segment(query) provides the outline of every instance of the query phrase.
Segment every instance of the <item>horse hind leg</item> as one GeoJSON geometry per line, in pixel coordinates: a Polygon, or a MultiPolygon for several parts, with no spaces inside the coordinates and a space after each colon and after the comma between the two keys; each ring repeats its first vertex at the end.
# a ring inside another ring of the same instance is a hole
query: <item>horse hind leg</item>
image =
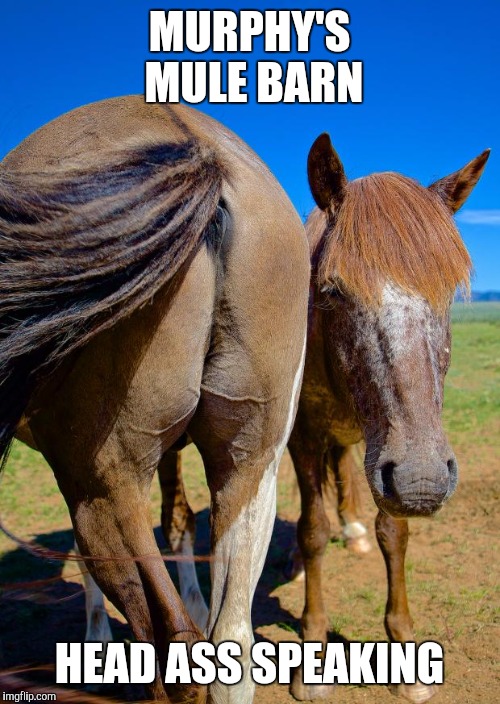
{"type": "MultiPolygon", "coordinates": [[[[255,685],[250,675],[251,649],[254,641],[251,620],[251,606],[258,579],[262,570],[273,527],[275,512],[277,462],[261,449],[259,441],[248,452],[231,454],[231,446],[224,443],[212,445],[217,433],[210,432],[208,418],[211,414],[205,415],[202,410],[199,427],[200,433],[190,431],[203,457],[211,499],[211,599],[207,635],[216,646],[227,641],[235,641],[240,645],[242,672],[239,681],[229,685],[216,680],[209,688],[209,701],[215,704],[250,704],[253,700],[255,685]]],[[[215,402],[222,425],[226,425],[225,420],[238,415],[237,411],[222,410],[224,399],[220,405],[215,402]]],[[[212,406],[211,400],[199,404],[212,406]]]]}
{"type": "Polygon", "coordinates": [[[361,511],[361,497],[359,484],[356,472],[360,454],[359,444],[344,448],[336,447],[329,451],[328,463],[333,472],[337,491],[337,510],[342,529],[342,536],[348,549],[355,554],[362,555],[368,553],[372,547],[367,534],[367,530],[360,519],[361,511]]]}
{"type": "Polygon", "coordinates": [[[277,355],[269,355],[277,365],[268,378],[275,386],[267,390],[268,395],[260,397],[262,387],[251,360],[240,350],[239,375],[210,377],[212,363],[218,371],[232,368],[224,359],[213,356],[202,389],[201,400],[189,430],[202,455],[211,496],[211,591],[210,612],[207,634],[215,645],[234,640],[241,646],[242,677],[239,681],[229,685],[217,680],[209,686],[209,700],[215,704],[251,704],[256,686],[251,677],[251,648],[254,642],[251,618],[251,607],[257,583],[263,568],[274,524],[276,509],[276,482],[278,467],[292,425],[300,385],[303,363],[295,345],[290,358],[277,359],[277,355]],[[219,388],[209,387],[212,380],[219,388]]]}
{"type": "Polygon", "coordinates": [[[149,528],[149,489],[138,487],[136,482],[125,481],[123,475],[115,488],[107,485],[105,496],[101,490],[90,495],[91,501],[77,504],[69,500],[79,546],[84,554],[102,560],[87,560],[87,565],[96,582],[125,616],[137,641],[154,642],[159,665],[158,676],[151,693],[155,699],[163,699],[167,694],[174,701],[198,702],[204,700],[204,688],[190,685],[163,686],[160,673],[165,673],[167,643],[174,641],[195,642],[203,636],[188,616],[164,565],[152,532],[149,528]]]}
{"type": "MultiPolygon", "coordinates": [[[[388,637],[393,642],[415,642],[413,622],[409,611],[405,577],[405,559],[408,541],[408,521],[404,519],[395,519],[379,510],[375,523],[377,540],[386,564],[388,584],[388,595],[385,616],[385,626],[388,637]]],[[[428,701],[436,692],[436,688],[418,681],[414,684],[405,684],[395,685],[391,687],[395,693],[419,704],[428,701]]]]}
{"type": "Polygon", "coordinates": [[[204,363],[210,336],[215,286],[215,267],[211,253],[202,246],[174,286],[163,289],[148,304],[93,340],[83,349],[55,395],[46,398],[30,424],[36,441],[52,468],[70,511],[76,538],[86,564],[97,584],[128,621],[136,640],[154,643],[157,659],[157,675],[149,690],[150,698],[194,703],[206,700],[206,685],[162,682],[166,672],[169,642],[182,642],[189,646],[204,637],[191,619],[166,569],[152,530],[150,507],[150,486],[163,453],[183,435],[197,407],[204,363]]]}
{"type": "MultiPolygon", "coordinates": [[[[162,496],[162,527],[168,549],[175,553],[179,553],[184,559],[177,563],[179,577],[181,597],[190,616],[202,632],[206,629],[208,617],[208,609],[200,590],[192,558],[195,535],[195,520],[194,515],[187,501],[182,478],[182,465],[181,452],[169,451],[163,455],[158,467],[158,474],[162,496]]],[[[113,638],[104,601],[104,595],[87,569],[83,568],[81,572],[84,584],[86,612],[86,642],[102,642],[105,647],[113,638]]],[[[76,555],[81,554],[75,540],[74,548],[76,555]]]]}
{"type": "Polygon", "coordinates": [[[208,618],[208,609],[200,588],[194,563],[195,517],[187,500],[182,477],[182,456],[180,451],[168,451],[163,456],[159,464],[158,473],[162,496],[162,507],[161,520],[163,532],[169,550],[182,558],[176,563],[177,567],[181,597],[187,611],[200,630],[204,632],[207,626],[208,618]]]}
{"type": "MultiPolygon", "coordinates": [[[[305,573],[305,603],[301,621],[303,641],[321,642],[326,646],[329,624],[322,593],[322,570],[323,556],[330,537],[330,524],[325,510],[322,492],[322,480],[325,468],[325,457],[313,443],[308,443],[307,434],[300,434],[300,423],[296,422],[289,444],[289,448],[298,480],[301,499],[301,514],[297,528],[298,543],[302,556],[305,573]]],[[[332,685],[304,684],[303,669],[300,667],[295,670],[290,690],[295,699],[303,701],[330,697],[332,693],[332,685]]]]}

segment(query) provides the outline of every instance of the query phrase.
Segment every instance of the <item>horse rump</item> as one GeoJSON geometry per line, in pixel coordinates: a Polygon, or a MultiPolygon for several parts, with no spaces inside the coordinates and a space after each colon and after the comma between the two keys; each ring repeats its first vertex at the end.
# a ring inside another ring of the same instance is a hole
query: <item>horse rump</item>
{"type": "Polygon", "coordinates": [[[101,154],[98,165],[62,167],[43,173],[9,171],[0,165],[0,457],[5,458],[17,425],[31,397],[41,383],[68,354],[81,347],[99,332],[113,325],[148,301],[170,280],[205,239],[212,236],[225,170],[213,152],[200,142],[193,139],[180,144],[149,145],[101,154]]]}

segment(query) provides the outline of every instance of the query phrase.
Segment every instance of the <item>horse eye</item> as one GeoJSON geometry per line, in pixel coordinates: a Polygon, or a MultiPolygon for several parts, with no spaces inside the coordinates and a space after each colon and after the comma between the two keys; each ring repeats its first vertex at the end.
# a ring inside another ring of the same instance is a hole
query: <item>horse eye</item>
{"type": "Polygon", "coordinates": [[[321,293],[324,293],[333,298],[340,299],[344,298],[342,291],[338,287],[333,284],[325,284],[320,289],[321,293]]]}

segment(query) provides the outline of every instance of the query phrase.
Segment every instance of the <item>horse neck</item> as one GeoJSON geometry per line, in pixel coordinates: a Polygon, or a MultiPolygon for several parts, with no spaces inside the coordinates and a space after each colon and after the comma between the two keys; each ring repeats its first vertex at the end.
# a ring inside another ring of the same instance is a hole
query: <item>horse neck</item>
{"type": "MultiPolygon", "coordinates": [[[[327,353],[325,342],[326,324],[326,316],[332,314],[320,306],[317,294],[312,290],[310,298],[308,326],[307,353],[301,399],[309,406],[309,413],[314,412],[322,417],[318,419],[318,427],[322,428],[321,433],[327,433],[336,444],[349,445],[358,442],[363,435],[355,413],[352,397],[347,387],[345,376],[341,370],[339,362],[327,353]]],[[[329,324],[328,329],[332,330],[329,324]]]]}

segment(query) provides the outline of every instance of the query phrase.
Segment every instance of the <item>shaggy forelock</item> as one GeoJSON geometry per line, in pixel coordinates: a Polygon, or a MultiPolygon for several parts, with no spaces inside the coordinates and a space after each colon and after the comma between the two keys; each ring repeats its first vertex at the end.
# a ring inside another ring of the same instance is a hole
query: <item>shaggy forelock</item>
{"type": "Polygon", "coordinates": [[[331,217],[316,209],[309,218],[307,228],[310,241],[319,243],[316,272],[319,285],[335,285],[370,306],[380,305],[383,285],[390,281],[408,293],[420,295],[436,310],[442,311],[449,305],[458,286],[468,292],[471,267],[471,260],[450,213],[439,196],[410,179],[395,173],[375,174],[349,182],[345,188],[341,205],[331,217]]]}

